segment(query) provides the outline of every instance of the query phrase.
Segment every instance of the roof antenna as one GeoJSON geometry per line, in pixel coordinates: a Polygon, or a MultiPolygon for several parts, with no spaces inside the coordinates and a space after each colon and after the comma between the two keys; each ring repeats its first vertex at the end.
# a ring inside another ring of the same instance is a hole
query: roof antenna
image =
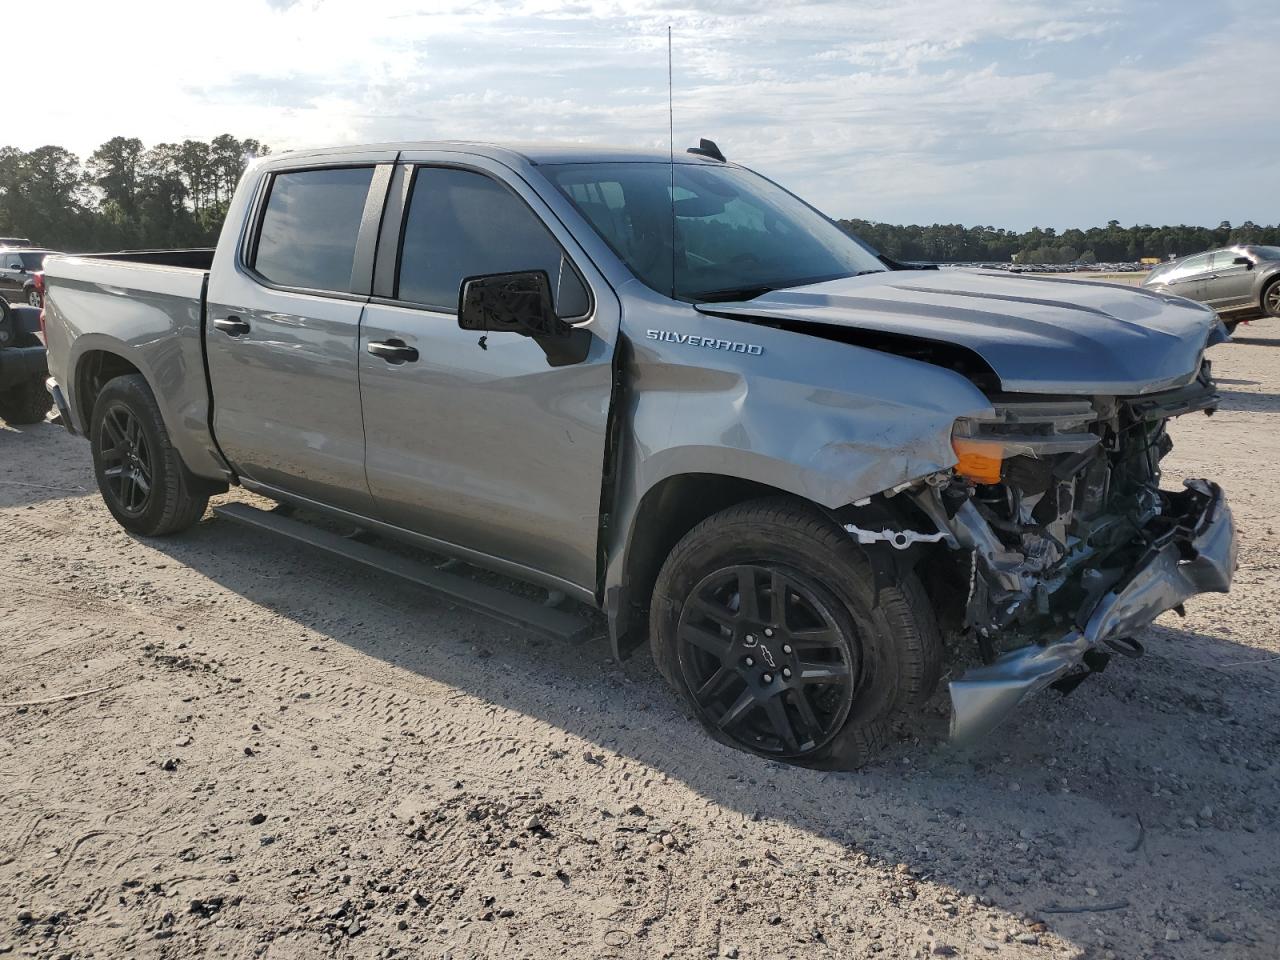
{"type": "Polygon", "coordinates": [[[672,59],[672,28],[668,24],[668,95],[669,117],[669,154],[671,225],[671,298],[676,300],[676,240],[675,183],[673,116],[673,82],[672,59]]]}

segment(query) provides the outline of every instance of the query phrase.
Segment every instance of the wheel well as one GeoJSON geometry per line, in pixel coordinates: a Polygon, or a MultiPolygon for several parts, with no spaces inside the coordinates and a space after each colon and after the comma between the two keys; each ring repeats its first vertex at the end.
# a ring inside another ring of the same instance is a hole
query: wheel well
{"type": "Polygon", "coordinates": [[[87,437],[90,427],[90,419],[96,399],[102,389],[110,380],[123,375],[140,374],[139,370],[131,363],[118,355],[105,351],[89,351],[82,356],[78,364],[75,376],[75,400],[79,416],[87,437]]]}
{"type": "Polygon", "coordinates": [[[645,641],[649,602],[660,569],[673,548],[693,527],[710,516],[738,503],[769,496],[786,495],[786,491],[753,481],[715,474],[685,474],[667,478],[650,489],[641,500],[632,522],[633,533],[628,549],[624,582],[626,610],[618,611],[624,627],[615,638],[620,656],[629,653],[645,641]]]}
{"type": "Polygon", "coordinates": [[[1263,313],[1266,314],[1266,307],[1265,303],[1267,292],[1273,287],[1280,283],[1280,273],[1272,277],[1262,284],[1260,291],[1259,302],[1259,306],[1263,313]]]}
{"type": "MultiPolygon", "coordinates": [[[[660,569],[673,548],[696,525],[712,515],[737,504],[766,497],[798,495],[761,483],[714,474],[690,474],[668,478],[647,492],[636,511],[624,578],[624,610],[619,610],[619,628],[614,637],[616,655],[625,656],[646,641],[650,598],[660,569]]],[[[953,630],[963,618],[968,573],[966,557],[939,544],[922,548],[914,568],[944,627],[953,630]]],[[[874,506],[828,511],[836,522],[883,520],[893,527],[906,526],[931,531],[934,525],[916,509],[876,497],[874,506]]]]}

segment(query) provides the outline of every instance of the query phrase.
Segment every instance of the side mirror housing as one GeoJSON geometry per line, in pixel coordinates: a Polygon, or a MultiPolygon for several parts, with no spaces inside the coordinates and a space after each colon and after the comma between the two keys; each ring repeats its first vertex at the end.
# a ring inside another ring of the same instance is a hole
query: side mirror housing
{"type": "Polygon", "coordinates": [[[1248,268],[1252,268],[1253,262],[1251,259],[1245,256],[1238,256],[1233,259],[1232,263],[1235,265],[1243,265],[1248,268]]]}
{"type": "Polygon", "coordinates": [[[513,332],[532,337],[566,337],[574,328],[556,316],[548,274],[541,270],[475,276],[464,279],[460,287],[458,314],[459,327],[466,330],[489,332],[513,332]]]}
{"type": "Polygon", "coordinates": [[[25,267],[19,262],[16,262],[9,264],[8,269],[17,271],[17,272],[21,273],[25,272],[25,267]]]}

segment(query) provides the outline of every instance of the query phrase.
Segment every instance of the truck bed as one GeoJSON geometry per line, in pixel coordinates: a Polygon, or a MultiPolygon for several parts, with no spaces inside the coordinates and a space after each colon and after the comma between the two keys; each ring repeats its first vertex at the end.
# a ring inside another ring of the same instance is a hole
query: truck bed
{"type": "Polygon", "coordinates": [[[213,250],[162,250],[51,257],[45,262],[46,336],[52,358],[50,372],[65,393],[76,430],[85,431],[88,412],[78,400],[87,378],[94,375],[95,350],[128,357],[153,387],[173,442],[192,469],[204,475],[216,475],[224,470],[208,425],[210,408],[203,350],[206,284],[213,250]]]}
{"type": "Polygon", "coordinates": [[[105,260],[146,265],[185,268],[205,271],[210,270],[215,252],[214,248],[191,248],[189,249],[172,249],[125,251],[79,255],[76,259],[91,260],[105,260]]]}

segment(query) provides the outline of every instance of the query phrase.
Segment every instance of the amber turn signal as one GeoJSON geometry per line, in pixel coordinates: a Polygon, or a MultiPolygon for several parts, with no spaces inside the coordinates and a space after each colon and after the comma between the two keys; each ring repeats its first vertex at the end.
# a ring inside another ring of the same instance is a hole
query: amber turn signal
{"type": "Polygon", "coordinates": [[[978,440],[953,436],[952,445],[958,459],[954,469],[959,475],[982,484],[998,484],[1001,479],[1001,469],[1004,451],[1003,444],[998,441],[978,440]]]}

